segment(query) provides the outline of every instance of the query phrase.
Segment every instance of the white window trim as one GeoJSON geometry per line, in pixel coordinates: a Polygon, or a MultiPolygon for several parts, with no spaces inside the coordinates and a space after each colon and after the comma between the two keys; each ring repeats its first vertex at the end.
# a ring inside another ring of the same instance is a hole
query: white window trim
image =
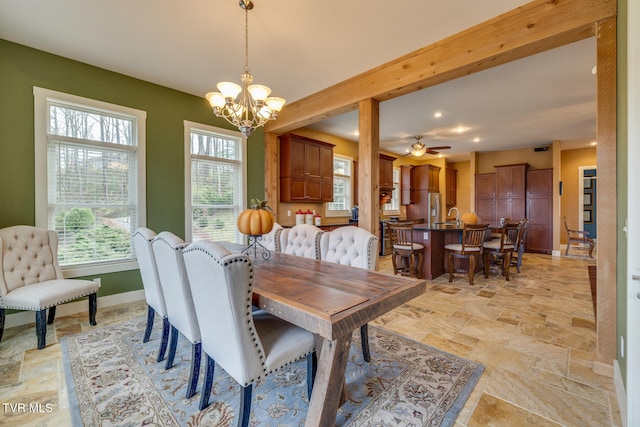
{"type": "MultiPolygon", "coordinates": [[[[350,209],[346,210],[328,210],[329,203],[324,204],[325,217],[351,217],[352,214],[350,209]]],[[[351,169],[350,180],[351,188],[353,185],[354,173],[355,173],[353,165],[353,158],[348,156],[334,154],[334,158],[336,158],[348,161],[351,165],[351,169]]],[[[354,203],[353,196],[353,188],[351,190],[351,206],[353,207],[354,203]]]]}
{"type": "MultiPolygon", "coordinates": [[[[137,191],[138,201],[138,223],[139,227],[146,226],[146,174],[145,170],[146,160],[145,156],[146,124],[146,112],[144,111],[109,103],[33,86],[34,102],[34,152],[35,174],[35,226],[49,229],[48,222],[47,139],[48,117],[47,101],[57,101],[82,107],[89,107],[111,113],[116,112],[135,117],[137,121],[137,175],[138,185],[137,191]]],[[[136,257],[127,260],[98,262],[61,267],[64,277],[71,278],[139,269],[136,257]]]]}
{"type": "Polygon", "coordinates": [[[222,134],[241,139],[241,145],[240,162],[242,166],[242,193],[240,197],[241,201],[242,210],[247,209],[247,163],[246,159],[247,139],[242,133],[186,120],[184,120],[184,164],[185,176],[184,180],[185,186],[185,241],[192,242],[192,207],[191,203],[192,199],[191,186],[191,162],[192,158],[190,142],[191,134],[192,130],[199,130],[213,133],[222,134]]]}
{"type": "MultiPolygon", "coordinates": [[[[398,209],[392,210],[388,210],[385,208],[387,204],[383,205],[383,213],[386,215],[400,215],[400,208],[399,210],[400,202],[400,182],[394,182],[394,189],[392,193],[393,197],[397,197],[398,199],[398,209]]],[[[399,167],[394,167],[393,170],[395,172],[397,171],[399,177],[401,172],[399,167]]]]}

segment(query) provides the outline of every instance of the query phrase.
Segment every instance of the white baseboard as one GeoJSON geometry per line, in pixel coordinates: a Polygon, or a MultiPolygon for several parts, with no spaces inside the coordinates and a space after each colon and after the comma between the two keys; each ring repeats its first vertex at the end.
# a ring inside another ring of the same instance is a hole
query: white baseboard
{"type": "Polygon", "coordinates": [[[627,415],[626,396],[626,392],[619,365],[617,360],[614,360],[614,385],[615,387],[618,406],[620,410],[620,414],[622,419],[622,425],[627,427],[627,415]]]}
{"type": "MultiPolygon", "coordinates": [[[[135,301],[144,300],[144,289],[127,292],[97,298],[97,308],[106,307],[135,301]]],[[[6,316],[4,328],[8,328],[31,323],[35,323],[35,311],[21,311],[6,316]]],[[[85,300],[81,301],[75,301],[60,305],[56,309],[56,317],[86,312],[88,313],[88,302],[85,300]]]]}
{"type": "Polygon", "coordinates": [[[561,251],[553,250],[552,249],[552,254],[551,252],[552,257],[560,257],[561,255],[561,251]]]}

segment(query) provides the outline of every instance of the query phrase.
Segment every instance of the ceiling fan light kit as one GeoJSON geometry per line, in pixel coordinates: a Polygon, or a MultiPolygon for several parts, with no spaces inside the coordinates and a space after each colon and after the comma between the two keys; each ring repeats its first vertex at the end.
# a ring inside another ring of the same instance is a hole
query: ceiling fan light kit
{"type": "Polygon", "coordinates": [[[427,148],[420,140],[423,138],[422,134],[414,137],[417,141],[411,145],[410,153],[407,153],[417,157],[421,157],[427,153],[432,154],[439,154],[436,150],[449,149],[452,147],[448,146],[443,146],[427,148]]]}

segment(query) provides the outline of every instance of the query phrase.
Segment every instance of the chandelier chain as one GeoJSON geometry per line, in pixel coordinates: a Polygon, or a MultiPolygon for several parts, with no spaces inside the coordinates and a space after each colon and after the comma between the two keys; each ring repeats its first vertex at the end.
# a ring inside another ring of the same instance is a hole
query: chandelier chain
{"type": "Polygon", "coordinates": [[[245,8],[245,73],[249,73],[250,72],[249,61],[249,52],[248,31],[248,10],[249,9],[245,8]]]}

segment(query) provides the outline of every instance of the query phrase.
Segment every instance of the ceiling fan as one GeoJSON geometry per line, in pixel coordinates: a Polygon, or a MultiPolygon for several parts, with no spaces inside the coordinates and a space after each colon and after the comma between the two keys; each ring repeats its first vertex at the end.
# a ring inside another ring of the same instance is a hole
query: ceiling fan
{"type": "Polygon", "coordinates": [[[449,149],[452,147],[448,146],[426,147],[425,144],[420,141],[423,137],[422,134],[414,137],[417,141],[411,145],[411,149],[409,153],[405,154],[406,155],[410,154],[417,157],[423,156],[426,153],[434,155],[439,154],[439,150],[449,149]]]}

